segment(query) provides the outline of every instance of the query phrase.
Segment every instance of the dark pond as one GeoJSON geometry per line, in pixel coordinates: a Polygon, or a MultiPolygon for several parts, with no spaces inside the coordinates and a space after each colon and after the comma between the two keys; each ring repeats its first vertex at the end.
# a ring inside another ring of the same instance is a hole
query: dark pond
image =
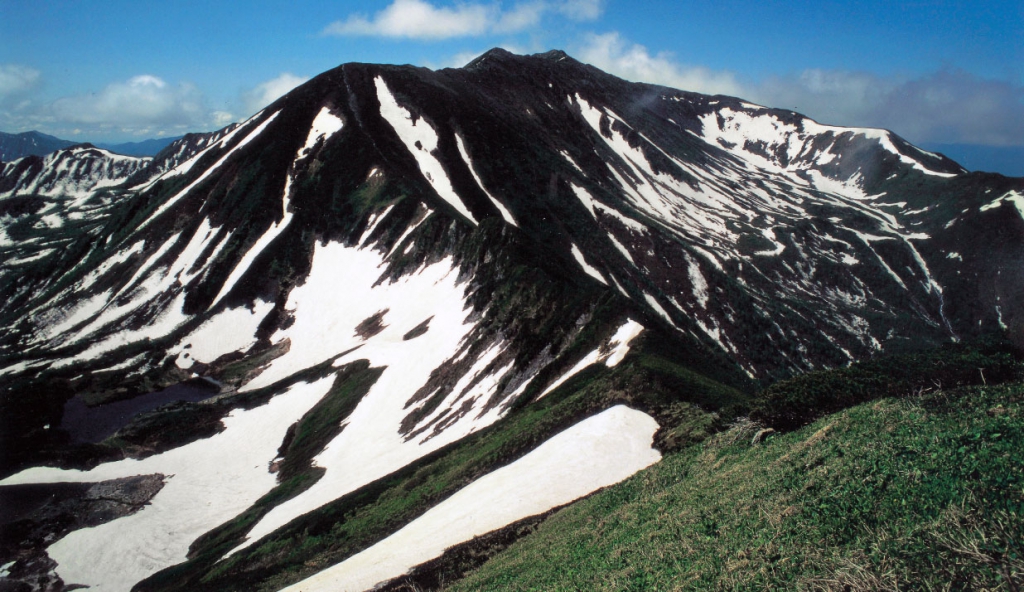
{"type": "Polygon", "coordinates": [[[219,388],[202,380],[197,380],[171,386],[163,390],[138,396],[132,399],[115,402],[88,408],[79,398],[72,398],[65,405],[60,428],[69,432],[74,443],[97,443],[111,436],[137,416],[156,409],[169,403],[182,401],[199,402],[219,394],[219,388]]]}

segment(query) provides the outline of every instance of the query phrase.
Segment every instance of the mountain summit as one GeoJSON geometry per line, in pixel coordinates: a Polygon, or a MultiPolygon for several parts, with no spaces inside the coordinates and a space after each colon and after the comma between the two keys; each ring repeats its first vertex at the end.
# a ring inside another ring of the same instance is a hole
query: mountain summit
{"type": "MultiPolygon", "coordinates": [[[[151,160],[133,159],[87,188],[60,181],[85,148],[68,148],[42,161],[7,163],[0,178],[0,318],[8,329],[0,338],[2,484],[107,483],[149,474],[159,491],[124,517],[68,533],[44,551],[64,582],[110,589],[275,589],[339,564],[299,589],[369,588],[437,555],[446,547],[559,506],[648,466],[679,439],[682,417],[733,418],[756,387],[800,372],[992,334],[1024,335],[1024,180],[967,171],[943,155],[922,151],[888,131],[827,126],[790,111],[618,79],[557,51],[523,57],[495,48],[458,70],[346,63],[305,83],[241,124],[179,139],[151,160]],[[363,558],[395,551],[372,545],[405,525],[401,548],[412,551],[390,562],[363,558]],[[488,519],[459,518],[451,497],[486,514],[488,519]],[[283,542],[305,531],[303,549],[290,553],[283,542]],[[508,505],[499,492],[527,501],[508,505]]],[[[128,159],[93,149],[80,176],[128,159]]]]}

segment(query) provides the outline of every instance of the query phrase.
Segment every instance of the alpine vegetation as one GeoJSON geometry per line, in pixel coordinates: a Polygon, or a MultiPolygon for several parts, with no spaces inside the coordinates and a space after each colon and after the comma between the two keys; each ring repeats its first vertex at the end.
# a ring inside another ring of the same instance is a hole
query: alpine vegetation
{"type": "MultiPolygon", "coordinates": [[[[636,537],[644,507],[667,512],[659,491],[701,509],[687,483],[724,488],[708,454],[735,468],[783,454],[744,452],[752,417],[763,430],[791,431],[868,400],[982,385],[1007,439],[1021,432],[1018,349],[1024,340],[1024,180],[967,171],[947,157],[921,150],[888,131],[827,126],[793,112],[616,78],[557,51],[522,57],[495,48],[459,70],[347,63],[311,79],[245,121],[212,133],[185,135],[153,157],[127,157],[82,144],[0,164],[0,457],[0,578],[45,590],[292,590],[437,589],[463,577],[467,586],[507,588],[510,570],[523,571],[525,588],[668,588],[724,578],[673,572],[680,562],[659,557],[657,577],[640,578],[642,554],[607,539],[593,552],[628,559],[625,565],[573,558],[564,528],[636,537]],[[522,567],[543,560],[542,539],[554,555],[587,569],[567,578],[522,567]]],[[[841,561],[818,556],[790,579],[769,582],[736,576],[740,586],[824,585],[841,561]]],[[[996,580],[965,580],[971,585],[1020,579],[1021,563],[979,560],[996,580]]],[[[993,487],[1020,496],[1020,463],[993,487]]],[[[982,506],[1019,528],[1021,506],[982,506]]],[[[938,495],[935,509],[950,522],[975,515],[949,514],[952,500],[938,495]]],[[[846,425],[869,411],[859,410],[824,425],[846,425]]],[[[779,445],[799,448],[802,431],[779,445]]],[[[919,563],[899,563],[911,580],[919,563]]],[[[659,552],[691,557],[671,544],[659,552]]]]}

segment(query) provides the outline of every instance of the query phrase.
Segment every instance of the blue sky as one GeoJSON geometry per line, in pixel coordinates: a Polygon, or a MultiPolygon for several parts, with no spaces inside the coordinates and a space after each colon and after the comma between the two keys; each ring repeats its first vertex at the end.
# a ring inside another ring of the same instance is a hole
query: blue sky
{"type": "Polygon", "coordinates": [[[1020,0],[972,2],[866,0],[861,2],[703,0],[699,1],[545,0],[500,1],[392,0],[377,2],[59,2],[0,1],[0,130],[14,132],[36,129],[65,138],[95,141],[127,141],[213,129],[245,117],[307,78],[348,61],[407,63],[435,68],[458,66],[495,45],[525,54],[560,47],[579,59],[628,79],[665,84],[694,91],[733,94],[762,104],[798,110],[824,123],[888,128],[918,144],[953,143],[999,146],[1024,146],[1024,4],[1020,0]]]}

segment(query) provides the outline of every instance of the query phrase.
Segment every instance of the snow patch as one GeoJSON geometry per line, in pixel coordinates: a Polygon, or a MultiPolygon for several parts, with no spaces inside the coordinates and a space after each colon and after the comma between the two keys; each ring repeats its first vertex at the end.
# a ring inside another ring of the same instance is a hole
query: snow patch
{"type": "Polygon", "coordinates": [[[313,120],[311,129],[302,148],[300,148],[296,156],[296,160],[305,157],[308,153],[321,139],[325,142],[334,134],[342,129],[344,124],[340,118],[330,112],[331,111],[324,105],[313,120]]]}
{"type": "Polygon", "coordinates": [[[635,266],[635,262],[632,256],[626,247],[620,242],[616,238],[610,231],[607,235],[610,240],[615,247],[629,262],[635,266]]]}
{"type": "Polygon", "coordinates": [[[191,367],[193,361],[208,363],[227,353],[247,350],[256,343],[255,333],[261,321],[274,307],[273,303],[257,300],[251,309],[243,307],[225,310],[205,322],[178,343],[175,347],[167,352],[171,355],[179,355],[179,368],[185,364],[183,354],[187,352],[189,362],[186,367],[191,367]]]}
{"type": "Polygon", "coordinates": [[[545,389],[537,398],[538,400],[556,389],[588,366],[604,361],[608,367],[614,367],[628,354],[630,342],[642,332],[645,327],[628,318],[626,322],[622,325],[610,339],[610,349],[604,352],[600,347],[589,353],[569,370],[549,385],[545,389]]]}
{"type": "Polygon", "coordinates": [[[979,211],[987,211],[995,208],[1001,206],[1004,201],[1013,204],[1020,215],[1024,218],[1024,195],[1015,190],[1011,190],[1002,196],[991,202],[981,207],[979,211]]]}
{"type": "Polygon", "coordinates": [[[660,460],[661,454],[651,447],[658,425],[651,416],[618,404],[554,436],[523,457],[478,479],[386,539],[338,564],[287,588],[283,592],[359,591],[371,588],[378,583],[401,575],[413,567],[441,555],[445,549],[524,518],[541,513],[623,480],[660,460]]]}
{"type": "Polygon", "coordinates": [[[437,149],[438,139],[436,131],[422,117],[414,118],[410,112],[399,104],[381,77],[374,78],[381,115],[390,125],[416,160],[422,173],[440,198],[448,203],[457,211],[476,225],[477,222],[454,189],[441,162],[432,153],[437,149]]]}
{"type": "Polygon", "coordinates": [[[463,140],[459,134],[455,134],[457,145],[463,160],[467,166],[478,185],[496,207],[507,222],[514,226],[518,226],[511,213],[506,207],[487,190],[477,173],[465,148],[463,140]]]}
{"type": "Polygon", "coordinates": [[[129,459],[100,465],[89,471],[67,470],[43,467],[32,468],[0,481],[0,485],[66,482],[94,482],[131,476],[161,473],[168,476],[165,487],[139,512],[98,526],[76,530],[47,548],[47,552],[57,563],[56,571],[63,580],[110,592],[129,591],[133,585],[158,571],[185,561],[189,546],[196,538],[246,509],[278,484],[269,467],[289,426],[300,418],[328,392],[335,377],[330,376],[316,382],[297,384],[264,405],[250,410],[233,410],[223,421],[225,430],[213,436],[142,460],[129,459]]]}
{"type": "Polygon", "coordinates": [[[566,151],[563,150],[558,153],[580,173],[585,175],[584,171],[580,167],[566,151]]]}
{"type": "Polygon", "coordinates": [[[76,291],[82,291],[86,290],[115,265],[125,262],[133,255],[137,253],[141,253],[144,245],[144,241],[138,241],[128,248],[118,252],[106,259],[97,267],[83,278],[76,287],[76,291]]]}
{"type": "Polygon", "coordinates": [[[643,224],[625,215],[613,208],[605,205],[598,201],[585,189],[574,184],[570,184],[570,186],[577,197],[597,221],[597,211],[608,214],[616,218],[624,225],[631,230],[638,232],[642,232],[648,229],[643,224]]]}
{"type": "Polygon", "coordinates": [[[358,245],[363,245],[367,239],[371,236],[376,227],[383,221],[394,206],[394,204],[389,205],[379,212],[374,214],[369,220],[366,229],[357,242],[358,245]]]}
{"type": "Polygon", "coordinates": [[[599,271],[587,263],[580,249],[573,243],[571,246],[572,255],[581,267],[587,274],[596,279],[603,284],[607,286],[607,282],[599,271]]]}
{"type": "Polygon", "coordinates": [[[65,311],[59,312],[57,318],[42,317],[38,324],[41,334],[38,341],[43,341],[55,338],[74,328],[75,326],[88,320],[102,311],[105,305],[109,302],[111,294],[109,290],[85,299],[79,299],[73,307],[65,311]]]}
{"type": "Polygon", "coordinates": [[[706,308],[709,299],[708,284],[701,271],[698,263],[690,257],[686,256],[688,267],[688,274],[693,290],[693,294],[701,308],[706,308]]]}
{"type": "Polygon", "coordinates": [[[761,229],[762,235],[774,245],[772,250],[755,252],[753,255],[758,256],[779,256],[785,249],[785,245],[779,242],[778,241],[775,235],[774,229],[761,229]]]}
{"type": "Polygon", "coordinates": [[[678,328],[672,320],[667,312],[653,296],[645,292],[644,295],[645,300],[652,309],[666,320],[671,326],[678,328]]]}

